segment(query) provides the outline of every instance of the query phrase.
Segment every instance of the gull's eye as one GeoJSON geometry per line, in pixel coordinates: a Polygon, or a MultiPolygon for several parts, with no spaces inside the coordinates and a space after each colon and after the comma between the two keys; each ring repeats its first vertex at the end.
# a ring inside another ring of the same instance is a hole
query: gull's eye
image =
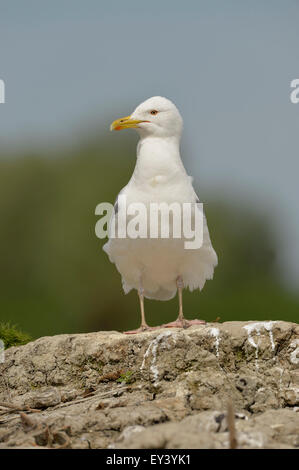
{"type": "Polygon", "coordinates": [[[152,115],[157,115],[158,113],[158,111],[156,110],[151,110],[150,113],[152,115]]]}

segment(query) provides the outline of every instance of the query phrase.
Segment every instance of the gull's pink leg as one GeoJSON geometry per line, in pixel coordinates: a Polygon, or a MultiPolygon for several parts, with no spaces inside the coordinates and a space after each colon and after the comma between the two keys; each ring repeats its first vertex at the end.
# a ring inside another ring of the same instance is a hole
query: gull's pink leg
{"type": "Polygon", "coordinates": [[[203,320],[187,320],[184,318],[183,311],[182,293],[184,285],[183,282],[182,276],[178,276],[176,283],[177,284],[179,300],[179,314],[177,320],[173,322],[166,324],[162,325],[163,327],[170,328],[172,327],[177,328],[185,328],[185,329],[193,325],[203,324],[206,322],[203,320]]]}
{"type": "Polygon", "coordinates": [[[156,327],[152,327],[148,326],[145,319],[144,302],[144,292],[143,288],[140,288],[138,291],[139,299],[140,303],[141,315],[141,324],[139,328],[135,330],[133,330],[122,332],[125,334],[135,334],[147,331],[156,329],[156,327]]]}

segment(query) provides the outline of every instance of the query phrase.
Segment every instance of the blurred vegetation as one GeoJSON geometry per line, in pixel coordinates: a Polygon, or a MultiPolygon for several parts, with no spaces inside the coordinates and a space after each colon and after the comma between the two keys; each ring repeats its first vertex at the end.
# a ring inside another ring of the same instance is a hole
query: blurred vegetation
{"type": "Polygon", "coordinates": [[[32,339],[28,334],[21,331],[14,325],[10,325],[9,323],[2,323],[1,321],[0,326],[0,339],[3,341],[5,349],[6,349],[13,346],[18,346],[23,345],[27,343],[32,339]]]}
{"type": "MultiPolygon", "coordinates": [[[[128,182],[135,164],[135,141],[123,134],[121,139],[96,139],[70,149],[66,149],[51,156],[32,154],[1,157],[0,162],[0,216],[1,220],[0,241],[0,320],[15,323],[35,337],[66,332],[80,332],[111,329],[123,330],[139,326],[139,305],[134,291],[125,296],[122,290],[120,276],[101,248],[105,241],[96,238],[94,228],[98,217],[93,213],[97,204],[104,201],[113,202],[120,189],[128,182]]],[[[207,282],[202,292],[184,293],[185,314],[189,318],[199,317],[211,321],[220,316],[221,321],[234,320],[259,320],[280,319],[298,322],[299,296],[285,290],[276,269],[275,256],[278,248],[275,244],[272,225],[247,207],[234,207],[228,203],[213,200],[199,191],[201,198],[210,202],[205,207],[212,240],[219,257],[219,265],[216,269],[214,280],[207,282]]],[[[178,311],[177,299],[168,302],[146,301],[146,314],[150,324],[161,324],[175,319],[178,311]]]]}

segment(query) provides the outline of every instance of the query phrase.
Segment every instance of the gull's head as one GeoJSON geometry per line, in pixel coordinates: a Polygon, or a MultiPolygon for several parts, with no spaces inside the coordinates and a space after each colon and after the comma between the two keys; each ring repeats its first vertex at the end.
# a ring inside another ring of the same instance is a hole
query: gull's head
{"type": "Polygon", "coordinates": [[[118,119],[112,123],[110,129],[113,130],[119,130],[129,128],[136,128],[139,133],[142,137],[146,136],[161,137],[181,137],[183,123],[182,118],[176,106],[169,100],[163,97],[156,96],[148,99],[142,103],[135,109],[131,115],[118,119]]]}

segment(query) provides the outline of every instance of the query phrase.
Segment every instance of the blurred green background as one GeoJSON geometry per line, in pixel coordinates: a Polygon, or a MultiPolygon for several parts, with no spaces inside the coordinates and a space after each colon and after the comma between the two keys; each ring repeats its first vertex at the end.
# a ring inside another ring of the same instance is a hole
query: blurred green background
{"type": "MultiPolygon", "coordinates": [[[[91,137],[73,147],[59,151],[55,155],[33,154],[2,157],[0,161],[0,216],[1,220],[0,243],[1,272],[0,277],[0,303],[1,319],[15,323],[35,337],[65,332],[79,332],[116,329],[121,330],[139,326],[139,307],[136,291],[125,296],[122,290],[120,276],[101,248],[105,241],[96,238],[94,228],[98,218],[94,213],[96,205],[103,201],[114,201],[118,191],[128,182],[135,163],[135,138],[122,132],[120,138],[91,137]]],[[[298,321],[299,296],[285,288],[280,279],[279,264],[276,257],[279,247],[275,241],[275,234],[270,215],[266,219],[258,210],[239,202],[226,201],[215,197],[216,193],[200,195],[204,202],[212,241],[219,257],[219,265],[216,269],[214,280],[207,282],[203,292],[184,293],[184,304],[186,316],[190,318],[200,317],[210,321],[220,317],[221,321],[234,320],[260,320],[279,319],[298,321]]],[[[146,301],[146,311],[149,324],[155,325],[175,319],[178,311],[177,298],[167,302],[146,301]]]]}

